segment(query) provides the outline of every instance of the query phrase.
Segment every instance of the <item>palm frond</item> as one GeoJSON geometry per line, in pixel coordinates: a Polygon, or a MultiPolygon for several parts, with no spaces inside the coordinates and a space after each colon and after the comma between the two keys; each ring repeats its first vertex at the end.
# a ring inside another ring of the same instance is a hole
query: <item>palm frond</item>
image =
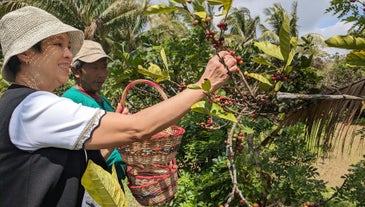
{"type": "MultiPolygon", "coordinates": [[[[312,147],[315,147],[319,150],[328,149],[332,149],[334,145],[340,144],[343,153],[345,149],[345,143],[353,143],[356,131],[362,126],[355,124],[359,120],[364,109],[364,105],[362,101],[354,100],[321,100],[309,103],[307,107],[289,112],[281,125],[291,125],[300,122],[305,123],[307,128],[306,132],[306,136],[308,140],[308,144],[312,147]]],[[[322,92],[322,94],[327,94],[338,95],[345,94],[360,97],[365,97],[365,79],[362,79],[348,85],[341,87],[327,89],[322,92]]],[[[348,149],[351,150],[352,146],[348,149]]]]}

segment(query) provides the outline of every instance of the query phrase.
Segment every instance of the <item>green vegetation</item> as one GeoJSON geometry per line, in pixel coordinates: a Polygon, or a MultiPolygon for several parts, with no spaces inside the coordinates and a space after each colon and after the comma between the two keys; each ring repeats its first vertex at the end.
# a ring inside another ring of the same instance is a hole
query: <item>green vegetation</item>
{"type": "MultiPolygon", "coordinates": [[[[344,185],[329,189],[319,175],[314,165],[319,155],[332,147],[333,123],[347,121],[352,108],[337,116],[328,113],[319,119],[308,120],[302,109],[313,109],[319,101],[297,99],[280,101],[276,97],[277,91],[290,93],[313,94],[325,92],[331,86],[337,89],[345,84],[357,81],[364,76],[362,51],[358,44],[362,43],[364,22],[354,13],[361,4],[344,0],[331,0],[331,7],[327,10],[340,18],[346,16],[348,21],[355,21],[356,29],[349,31],[349,36],[332,38],[326,41],[317,35],[308,34],[298,38],[296,1],[289,13],[278,4],[269,5],[266,11],[267,19],[264,23],[257,17],[252,17],[248,8],[231,8],[231,0],[176,0],[169,5],[151,5],[149,0],[105,0],[101,1],[73,0],[46,1],[42,0],[11,1],[5,0],[0,3],[0,17],[9,11],[26,4],[38,6],[51,12],[67,23],[84,30],[87,38],[99,41],[114,60],[110,65],[110,77],[102,93],[116,106],[123,89],[130,80],[141,78],[155,80],[164,88],[168,96],[175,95],[195,81],[204,68],[207,60],[219,50],[228,49],[238,58],[243,60],[240,69],[222,89],[197,106],[178,123],[186,130],[178,156],[179,172],[179,190],[175,197],[167,206],[204,207],[224,205],[237,206],[303,206],[364,206],[364,161],[354,164],[348,173],[344,185]],[[328,54],[323,49],[327,42],[330,46],[352,49],[346,57],[328,54]],[[261,29],[261,36],[257,36],[256,30],[261,29]],[[362,41],[344,41],[349,39],[362,41]]],[[[154,93],[147,88],[141,88],[129,100],[130,108],[137,111],[156,102],[154,93]]],[[[0,95],[9,84],[0,80],[0,95]]],[[[60,93],[72,84],[72,80],[55,92],[60,93]]],[[[209,91],[209,83],[201,88],[209,91]]],[[[359,107],[352,107],[359,115],[359,107]]],[[[360,91],[356,95],[363,96],[360,91]]]]}

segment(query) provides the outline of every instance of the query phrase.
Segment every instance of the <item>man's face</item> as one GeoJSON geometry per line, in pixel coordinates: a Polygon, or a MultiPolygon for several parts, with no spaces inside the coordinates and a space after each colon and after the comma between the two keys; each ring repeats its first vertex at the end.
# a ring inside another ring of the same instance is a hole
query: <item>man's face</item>
{"type": "Polygon", "coordinates": [[[81,71],[79,79],[80,81],[81,87],[86,91],[90,93],[95,93],[101,90],[102,86],[106,79],[108,75],[107,62],[107,58],[102,58],[92,63],[85,63],[82,68],[81,71]]]}

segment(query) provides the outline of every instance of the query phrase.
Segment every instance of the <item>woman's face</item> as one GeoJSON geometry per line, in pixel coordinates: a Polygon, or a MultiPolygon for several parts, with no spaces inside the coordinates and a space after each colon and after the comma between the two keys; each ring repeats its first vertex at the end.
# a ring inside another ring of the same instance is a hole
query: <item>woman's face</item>
{"type": "Polygon", "coordinates": [[[64,84],[68,81],[69,70],[73,56],[70,50],[70,41],[69,37],[67,33],[64,33],[52,36],[41,41],[41,52],[37,51],[33,48],[28,51],[29,55],[29,59],[26,64],[29,68],[28,72],[28,81],[32,84],[31,87],[41,90],[52,91],[58,87],[64,84]]]}

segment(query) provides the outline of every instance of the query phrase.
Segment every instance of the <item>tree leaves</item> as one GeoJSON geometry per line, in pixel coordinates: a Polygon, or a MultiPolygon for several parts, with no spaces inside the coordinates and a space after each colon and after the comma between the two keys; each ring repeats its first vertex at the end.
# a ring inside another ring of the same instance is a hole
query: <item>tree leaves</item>
{"type": "Polygon", "coordinates": [[[180,7],[174,6],[168,6],[164,4],[156,4],[158,5],[153,5],[147,8],[145,12],[143,13],[146,15],[156,14],[169,13],[180,9],[180,7]]]}
{"type": "Polygon", "coordinates": [[[329,38],[324,42],[330,47],[342,48],[343,49],[358,50],[365,49],[365,38],[350,36],[352,35],[337,35],[329,38]]]}
{"type": "Polygon", "coordinates": [[[256,42],[253,44],[266,54],[270,56],[274,57],[280,60],[284,60],[284,58],[280,50],[280,47],[271,43],[267,41],[262,41],[264,42],[256,42]]]}
{"type": "Polygon", "coordinates": [[[238,122],[234,114],[226,112],[224,110],[221,106],[215,103],[210,104],[209,102],[205,101],[201,101],[196,103],[191,107],[191,109],[192,111],[209,115],[217,117],[228,120],[234,122],[238,122]]]}
{"type": "Polygon", "coordinates": [[[359,37],[355,37],[351,35],[338,35],[334,36],[329,38],[330,39],[325,40],[325,42],[329,47],[333,47],[345,49],[353,50],[355,50],[346,55],[346,63],[351,66],[365,66],[365,50],[364,52],[365,46],[365,38],[359,37]]]}
{"type": "Polygon", "coordinates": [[[360,51],[358,52],[350,52],[346,57],[346,63],[351,66],[365,66],[365,51],[360,51]]]}
{"type": "Polygon", "coordinates": [[[279,32],[280,46],[280,51],[285,61],[288,60],[291,48],[290,41],[290,24],[289,17],[287,16],[284,17],[283,22],[279,32]]]}
{"type": "Polygon", "coordinates": [[[152,78],[153,79],[157,82],[161,82],[165,80],[170,80],[170,76],[169,76],[168,72],[162,71],[160,67],[158,65],[151,63],[148,64],[150,65],[147,69],[140,65],[138,67],[138,72],[142,74],[152,78]]]}

